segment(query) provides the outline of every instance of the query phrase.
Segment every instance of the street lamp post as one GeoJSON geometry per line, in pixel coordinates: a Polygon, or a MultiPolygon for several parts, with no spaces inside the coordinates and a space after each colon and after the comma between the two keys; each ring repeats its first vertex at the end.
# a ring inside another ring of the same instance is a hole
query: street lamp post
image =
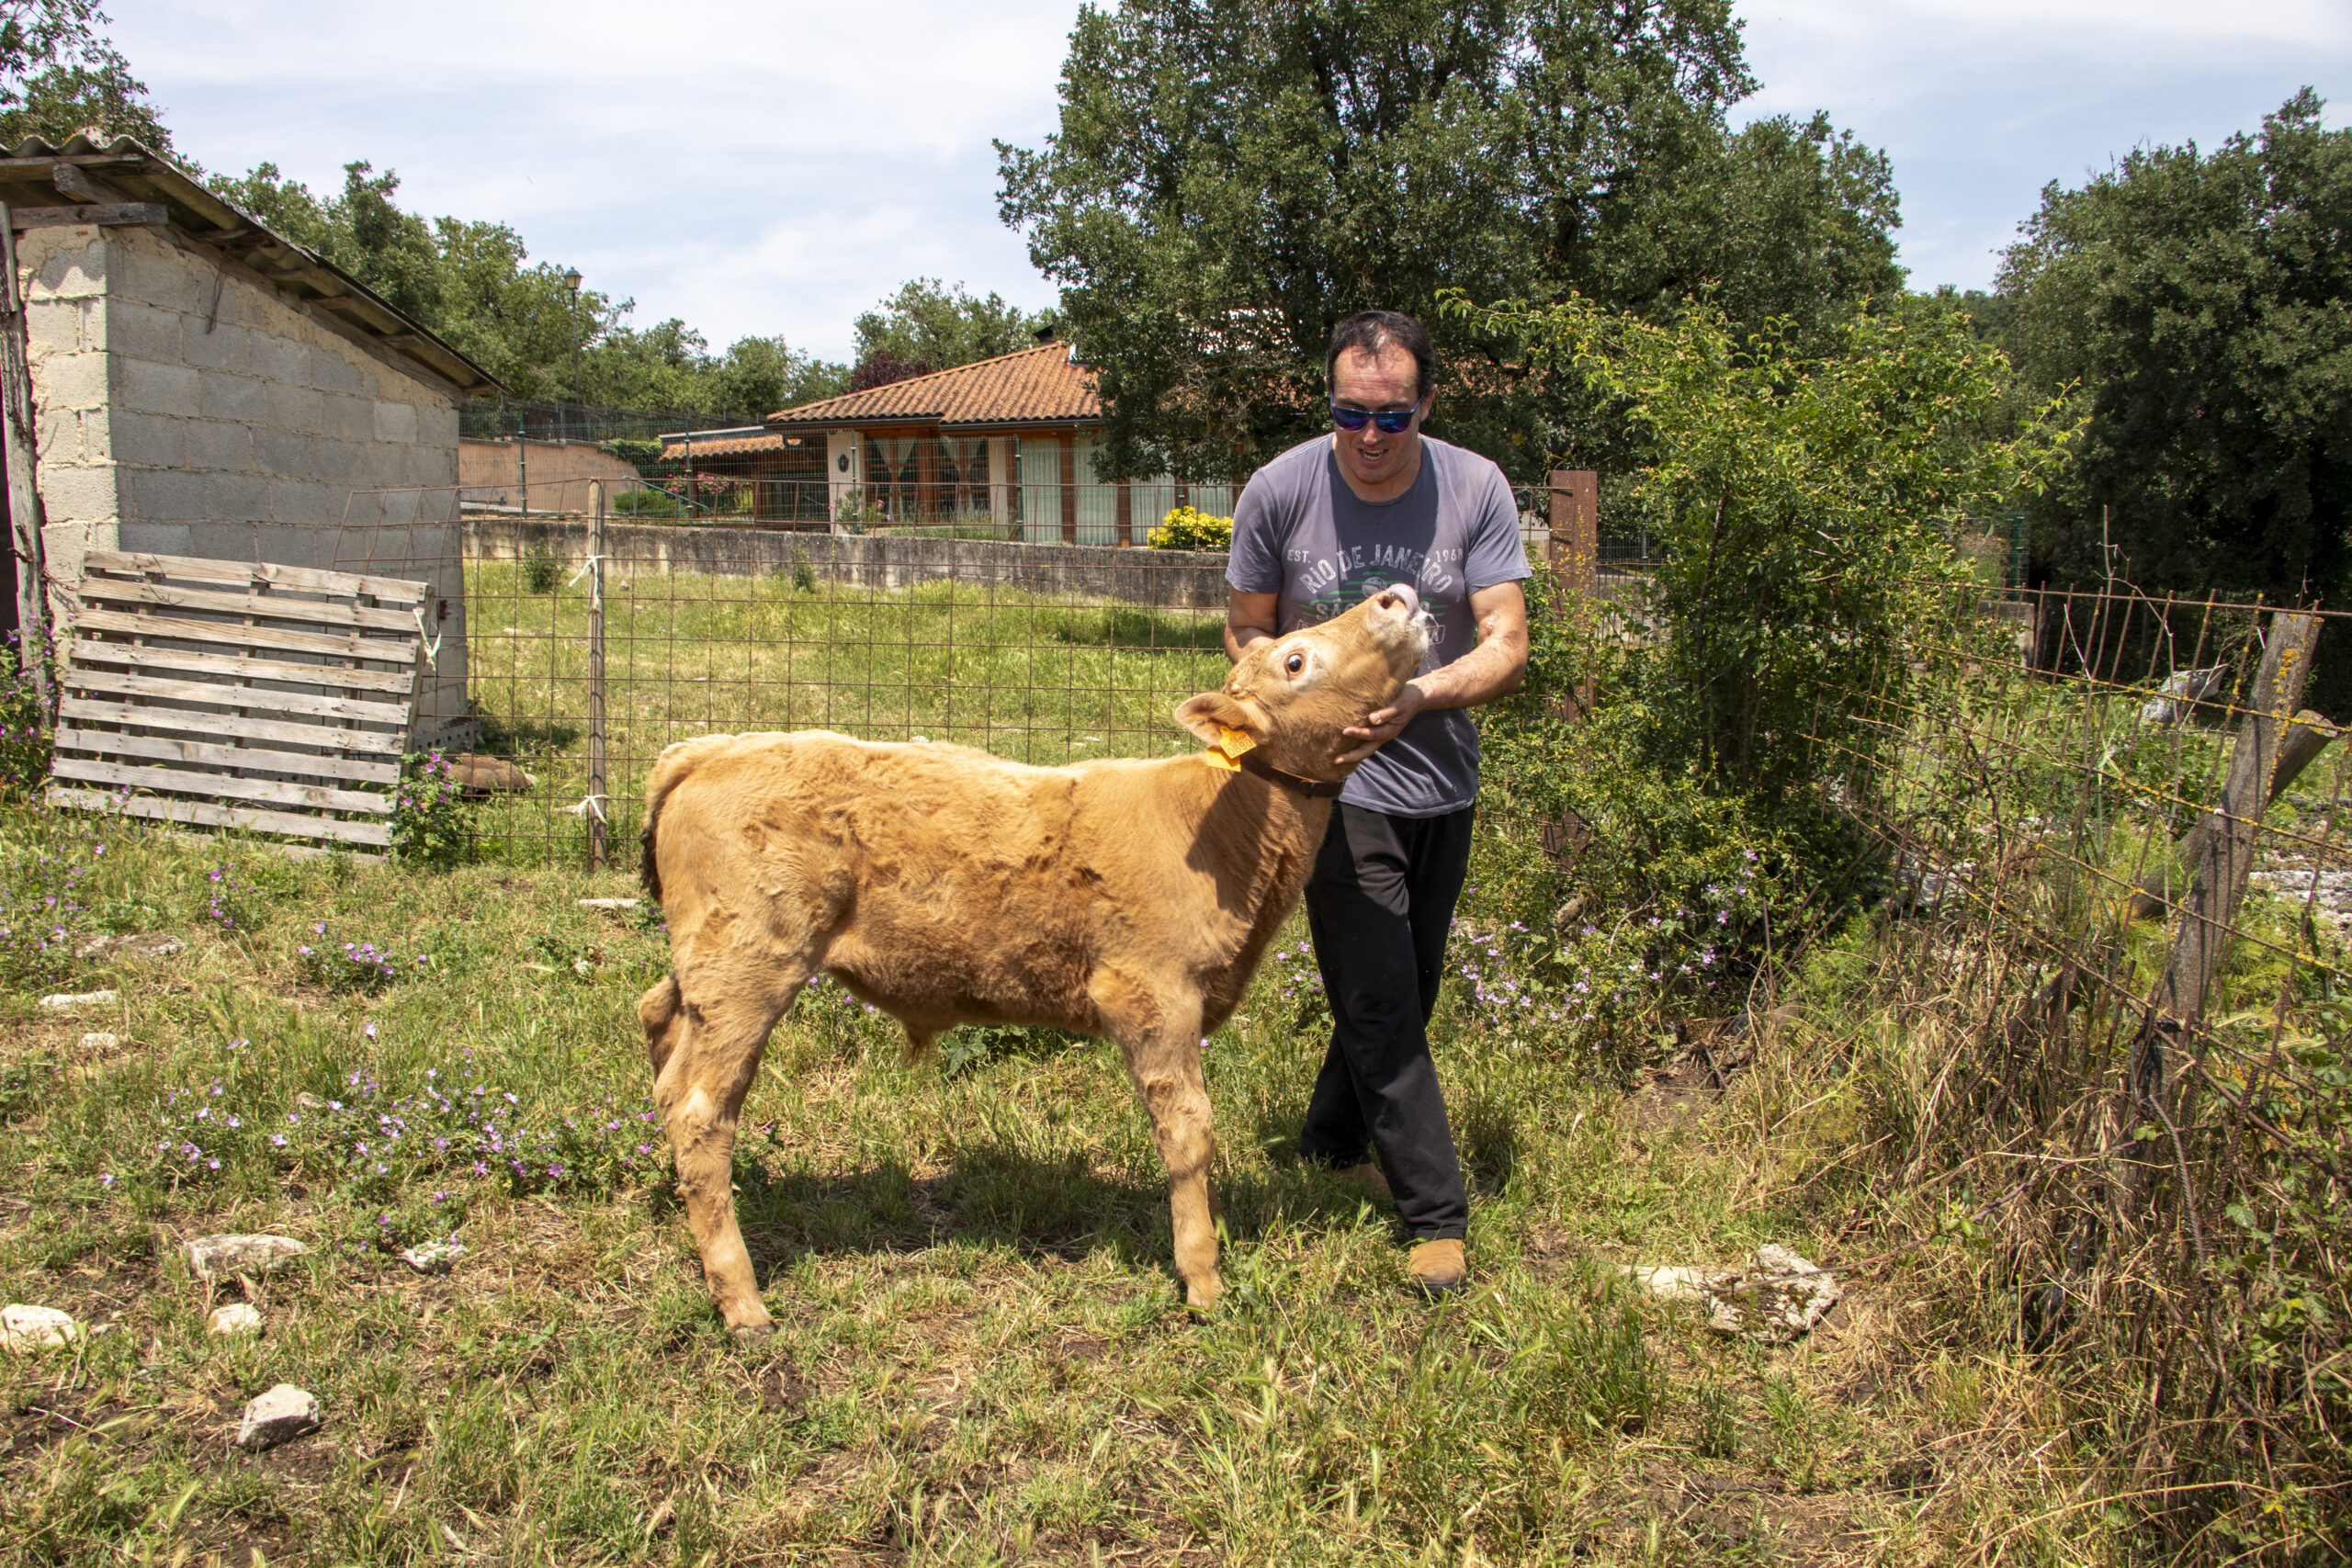
{"type": "Polygon", "coordinates": [[[580,290],[583,276],[575,267],[564,274],[564,280],[571,290],[572,321],[574,328],[574,344],[573,348],[575,395],[575,410],[582,412],[583,417],[581,372],[581,341],[582,335],[579,312],[580,290]]]}

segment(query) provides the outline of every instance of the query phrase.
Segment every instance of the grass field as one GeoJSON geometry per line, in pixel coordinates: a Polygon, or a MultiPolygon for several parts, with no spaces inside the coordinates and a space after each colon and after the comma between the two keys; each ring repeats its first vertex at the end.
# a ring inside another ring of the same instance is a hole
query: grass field
{"type": "MultiPolygon", "coordinates": [[[[698,734],[822,728],[873,739],[955,741],[1047,766],[1089,756],[1161,754],[1186,744],[1168,717],[1177,701],[1223,681],[1222,615],[1055,599],[1001,586],[939,583],[896,591],[869,591],[780,573],[741,577],[642,571],[616,563],[606,580],[607,792],[617,835],[634,834],[643,776],[663,746],[698,734]]],[[[469,689],[486,728],[482,749],[517,761],[540,781],[534,794],[481,813],[483,833],[526,854],[549,842],[571,853],[582,830],[560,811],[587,793],[588,605],[584,581],[530,592],[526,562],[484,562],[469,567],[469,689]]]]}
{"type": "MultiPolygon", "coordinates": [[[[736,1180],[775,1337],[740,1345],[708,1305],[653,1127],[632,1000],[666,964],[660,934],[574,901],[631,891],[619,877],[491,864],[437,874],[255,851],[15,809],[1,814],[0,1292],[104,1329],[75,1348],[0,1359],[0,1561],[32,1562],[2111,1562],[2129,1554],[2084,1471],[2070,1404],[1942,1286],[1962,1239],[1882,1258],[1886,1201],[1852,1174],[1894,1081],[1917,1086],[1951,1043],[1928,1023],[1848,1020],[1831,1008],[1774,1037],[1720,1101],[1695,1080],[1616,1082],[1573,1033],[1532,1049],[1450,994],[1439,1018],[1440,1057],[1474,1185],[1473,1290],[1434,1305],[1407,1290],[1394,1223],[1290,1154],[1320,1040],[1295,944],[1207,1053],[1229,1235],[1221,1309],[1191,1318],[1170,1271],[1165,1190],[1142,1118],[1104,1046],[951,1034],[943,1061],[904,1062],[896,1032],[820,987],[779,1027],[748,1110],[736,1180]],[[1765,1239],[1860,1268],[1824,1328],[1785,1349],[1716,1337],[1690,1310],[1631,1293],[1616,1271],[1629,1262],[1735,1262],[1765,1239]],[[280,1274],[208,1289],[190,1275],[184,1243],[208,1232],[267,1230],[303,1239],[311,1254],[280,1274]],[[243,1402],[282,1380],[320,1396],[323,1430],[257,1457],[230,1444],[243,1402]],[[70,956],[84,933],[169,931],[189,943],[176,958],[118,965],[70,956]],[[415,1274],[393,1249],[454,1234],[469,1250],[447,1275],[415,1274]],[[242,1298],[262,1310],[259,1339],[209,1337],[208,1308],[242,1298]],[[36,994],[109,987],[120,1000],[65,1016],[35,1008],[36,994]],[[391,974],[342,957],[345,942],[381,949],[391,974]]],[[[1135,652],[1157,704],[1209,654],[1135,652]]],[[[1074,643],[1073,669],[1128,655],[1074,643]]],[[[785,594],[746,614],[799,615],[785,594]]]]}

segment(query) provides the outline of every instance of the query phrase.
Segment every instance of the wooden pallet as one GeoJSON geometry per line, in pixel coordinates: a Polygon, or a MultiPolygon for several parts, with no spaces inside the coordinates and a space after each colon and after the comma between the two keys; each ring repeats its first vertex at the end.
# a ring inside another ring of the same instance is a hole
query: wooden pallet
{"type": "Polygon", "coordinates": [[[65,647],[49,800],[53,804],[193,826],[228,828],[345,845],[363,853],[388,848],[401,755],[408,748],[420,672],[426,583],[381,577],[182,557],[93,551],[85,558],[72,639],[65,647]]]}

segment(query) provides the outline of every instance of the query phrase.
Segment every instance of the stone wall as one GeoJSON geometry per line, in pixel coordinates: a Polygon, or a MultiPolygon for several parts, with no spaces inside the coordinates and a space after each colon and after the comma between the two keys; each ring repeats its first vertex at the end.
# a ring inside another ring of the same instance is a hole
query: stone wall
{"type": "MultiPolygon", "coordinates": [[[[833,534],[725,526],[606,522],[605,550],[613,572],[672,571],[735,577],[789,571],[804,563],[824,582],[864,588],[892,589],[941,581],[1004,586],[1030,593],[1222,612],[1227,604],[1224,553],[833,534]]],[[[466,521],[469,558],[514,560],[542,541],[560,561],[576,564],[587,556],[585,523],[474,516],[466,521]]]]}
{"type": "MultiPolygon", "coordinates": [[[[17,254],[26,298],[50,572],[60,584],[74,583],[86,548],[114,548],[426,578],[461,628],[462,581],[451,547],[425,550],[436,562],[407,571],[373,540],[347,523],[353,494],[392,486],[447,491],[453,510],[458,444],[457,395],[253,273],[160,227],[40,227],[20,237],[17,254]]],[[[420,714],[428,733],[442,734],[464,714],[463,637],[448,639],[420,714]]]]}
{"type": "MultiPolygon", "coordinates": [[[[589,441],[528,441],[526,446],[532,510],[567,509],[584,504],[587,479],[604,479],[609,496],[640,482],[635,465],[604,451],[589,441]]],[[[522,504],[520,467],[514,440],[466,438],[459,445],[458,482],[464,501],[518,506],[522,504]]]]}

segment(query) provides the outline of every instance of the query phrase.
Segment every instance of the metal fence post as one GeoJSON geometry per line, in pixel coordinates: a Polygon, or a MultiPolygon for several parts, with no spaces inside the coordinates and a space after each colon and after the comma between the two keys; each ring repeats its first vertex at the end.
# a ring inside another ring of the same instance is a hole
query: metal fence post
{"type": "Polygon", "coordinates": [[[589,593],[587,671],[588,688],[588,808],[583,815],[588,837],[589,865],[592,870],[602,869],[606,860],[605,767],[605,607],[604,604],[605,489],[603,480],[591,480],[588,513],[589,593]]]}

